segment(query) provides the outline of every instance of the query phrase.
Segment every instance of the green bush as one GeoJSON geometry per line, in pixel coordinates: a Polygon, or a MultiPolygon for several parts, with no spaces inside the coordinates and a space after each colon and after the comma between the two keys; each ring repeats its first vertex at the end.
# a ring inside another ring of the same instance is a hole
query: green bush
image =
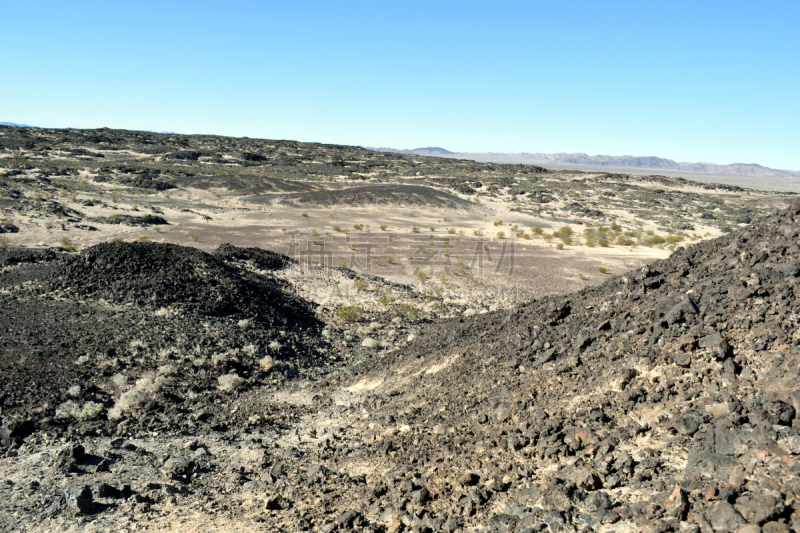
{"type": "Polygon", "coordinates": [[[401,310],[408,320],[414,322],[420,319],[421,312],[419,309],[411,304],[406,303],[401,305],[401,310]]]}
{"type": "Polygon", "coordinates": [[[360,320],[363,315],[363,310],[360,306],[354,305],[342,305],[337,308],[335,312],[335,316],[339,319],[348,322],[355,322],[360,320]]]}

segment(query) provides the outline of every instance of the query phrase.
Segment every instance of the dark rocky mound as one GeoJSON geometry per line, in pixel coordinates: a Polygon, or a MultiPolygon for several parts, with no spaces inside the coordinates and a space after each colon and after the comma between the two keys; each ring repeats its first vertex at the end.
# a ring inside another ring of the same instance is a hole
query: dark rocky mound
{"type": "Polygon", "coordinates": [[[388,474],[376,478],[375,508],[392,509],[390,519],[431,530],[524,531],[638,530],[647,531],[787,531],[800,529],[800,278],[800,202],[779,215],[724,237],[676,251],[670,258],[566,297],[552,297],[528,303],[515,310],[463,318],[431,326],[396,360],[371,361],[353,369],[360,379],[386,381],[379,392],[352,406],[352,413],[368,412],[375,423],[354,428],[364,446],[350,457],[355,464],[372,456],[371,468],[388,474]],[[409,429],[394,434],[386,429],[402,425],[409,429]],[[423,502],[416,494],[424,488],[429,492],[423,502]],[[393,375],[418,375],[409,382],[393,375]]]}
{"type": "MultiPolygon", "coordinates": [[[[309,315],[307,303],[291,295],[280,285],[238,269],[215,256],[193,248],[161,243],[131,243],[116,242],[96,245],[67,260],[47,282],[48,289],[52,291],[60,290],[70,294],[154,308],[173,307],[189,312],[212,316],[237,316],[285,324],[291,318],[303,320],[309,315]]],[[[222,254],[235,255],[229,246],[222,254]]]]}
{"type": "Polygon", "coordinates": [[[455,209],[472,209],[472,204],[453,195],[424,186],[410,185],[366,185],[335,190],[323,190],[305,193],[289,194],[282,197],[282,203],[307,205],[312,204],[344,205],[353,206],[382,205],[389,206],[419,206],[455,209]]]}
{"type": "Polygon", "coordinates": [[[238,247],[225,243],[212,252],[213,256],[225,261],[246,261],[263,270],[275,270],[283,268],[286,265],[297,261],[284,255],[263,249],[250,247],[246,248],[238,247]]]}
{"type": "Polygon", "coordinates": [[[43,261],[50,261],[55,260],[58,256],[63,255],[60,250],[48,249],[3,248],[0,248],[0,266],[7,266],[22,263],[33,263],[43,261]]]}
{"type": "Polygon", "coordinates": [[[84,220],[91,222],[109,224],[121,224],[133,226],[166,225],[170,224],[162,217],[151,215],[138,216],[122,215],[113,215],[109,217],[86,217],[84,220]]]}

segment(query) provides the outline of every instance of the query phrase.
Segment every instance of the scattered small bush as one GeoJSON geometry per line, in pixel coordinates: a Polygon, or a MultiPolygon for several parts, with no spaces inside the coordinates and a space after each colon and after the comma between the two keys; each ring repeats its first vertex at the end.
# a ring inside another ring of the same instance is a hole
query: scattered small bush
{"type": "Polygon", "coordinates": [[[141,391],[136,388],[132,388],[121,395],[115,407],[119,407],[123,411],[131,410],[136,408],[143,403],[145,398],[141,391]]]}
{"type": "Polygon", "coordinates": [[[194,242],[197,242],[198,240],[198,236],[196,233],[192,232],[190,232],[189,235],[190,239],[194,242]]]}
{"type": "Polygon", "coordinates": [[[368,290],[369,288],[369,282],[365,280],[356,280],[354,283],[354,288],[359,292],[364,292],[368,290]]]}
{"type": "Polygon", "coordinates": [[[100,403],[90,401],[85,403],[81,411],[78,416],[78,418],[85,419],[93,418],[99,415],[104,409],[104,405],[100,403]]]}
{"type": "Polygon", "coordinates": [[[608,270],[606,267],[599,267],[598,270],[600,273],[605,274],[609,271],[608,270]]]}
{"type": "Polygon", "coordinates": [[[241,387],[244,383],[244,379],[236,374],[232,373],[233,374],[227,374],[219,377],[218,380],[220,390],[227,391],[233,391],[241,387]]]}
{"type": "Polygon", "coordinates": [[[382,231],[386,231],[388,226],[386,224],[382,224],[381,226],[380,224],[380,228],[382,231]]]}
{"type": "Polygon", "coordinates": [[[164,376],[169,375],[175,372],[175,367],[172,365],[167,364],[169,365],[163,365],[158,368],[157,373],[160,376],[164,376]]]}
{"type": "Polygon", "coordinates": [[[276,340],[274,340],[269,343],[268,348],[273,351],[275,352],[279,352],[282,348],[283,346],[276,340]]]}
{"type": "Polygon", "coordinates": [[[557,242],[556,249],[559,250],[563,250],[564,248],[564,244],[563,242],[559,242],[558,244],[557,242]]]}
{"type": "Polygon", "coordinates": [[[416,322],[420,317],[421,311],[416,307],[410,304],[401,304],[401,310],[408,320],[412,322],[416,322]]]}
{"type": "Polygon", "coordinates": [[[5,248],[9,246],[11,242],[11,241],[7,236],[1,235],[0,236],[0,248],[5,248]]]}
{"type": "Polygon", "coordinates": [[[259,365],[261,369],[268,372],[269,371],[275,366],[275,363],[273,358],[269,356],[265,356],[265,357],[259,360],[259,365]]]}
{"type": "Polygon", "coordinates": [[[69,250],[73,250],[78,247],[66,236],[62,236],[60,240],[60,245],[62,249],[69,250]]]}
{"type": "Polygon", "coordinates": [[[68,395],[73,397],[78,396],[81,394],[81,388],[78,384],[74,386],[70,387],[67,392],[68,395]]]}
{"type": "Polygon", "coordinates": [[[70,417],[77,418],[80,416],[81,410],[79,406],[76,402],[72,400],[67,401],[62,403],[56,408],[55,416],[59,418],[66,418],[70,417]]]}
{"type": "Polygon", "coordinates": [[[354,305],[342,305],[337,308],[335,312],[336,317],[343,321],[350,322],[355,322],[361,319],[363,315],[363,310],[360,306],[354,305]]]}

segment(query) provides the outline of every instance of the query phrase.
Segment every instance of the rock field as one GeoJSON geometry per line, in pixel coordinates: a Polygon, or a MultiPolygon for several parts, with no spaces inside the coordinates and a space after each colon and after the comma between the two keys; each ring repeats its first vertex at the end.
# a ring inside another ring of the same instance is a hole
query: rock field
{"type": "MultiPolygon", "coordinates": [[[[11,531],[520,532],[786,532],[800,529],[800,204],[767,213],[746,202],[732,206],[723,201],[711,217],[726,224],[716,237],[672,247],[663,257],[565,294],[541,294],[490,309],[490,299],[457,299],[341,267],[322,268],[262,248],[221,244],[205,248],[145,240],[55,246],[6,243],[0,253],[0,530],[11,531]],[[337,295],[345,282],[355,287],[355,295],[337,295]],[[364,293],[376,299],[346,306],[364,293]],[[402,301],[377,300],[403,294],[402,301]]],[[[147,221],[133,209],[103,222],[81,220],[69,205],[16,195],[3,191],[5,204],[72,225],[175,225],[174,210],[156,207],[147,221]]],[[[288,203],[376,201],[369,191],[346,194],[308,182],[273,179],[251,192],[254,203],[279,192],[288,203]]],[[[187,143],[183,148],[142,143],[136,153],[156,155],[171,163],[227,164],[231,156],[187,143]]],[[[270,161],[299,166],[295,152],[249,148],[245,140],[234,158],[244,169],[270,161]]],[[[129,172],[130,186],[162,190],[186,185],[172,168],[168,175],[129,172]]],[[[464,196],[483,186],[473,177],[439,184],[464,196]]],[[[205,205],[194,208],[219,219],[237,211],[205,205]]],[[[21,138],[17,148],[36,153],[52,151],[21,138]]],[[[96,133],[99,144],[121,142],[112,131],[96,133]]],[[[375,154],[383,163],[415,160],[392,154],[375,154]]],[[[680,202],[668,194],[633,202],[680,202]]],[[[240,175],[225,178],[229,187],[251,183],[240,175]]],[[[583,213],[596,207],[586,202],[563,210],[583,213]]],[[[691,214],[675,212],[667,218],[689,224],[691,214]]],[[[92,158],[98,153],[72,150],[70,158],[92,158]]],[[[349,160],[332,158],[326,165],[344,169],[349,160]]],[[[20,235],[17,222],[3,226],[10,236],[20,235]]],[[[547,201],[537,186],[524,192],[547,201]]],[[[452,200],[438,188],[432,198],[452,200]]],[[[547,171],[530,168],[531,179],[547,171]]]]}

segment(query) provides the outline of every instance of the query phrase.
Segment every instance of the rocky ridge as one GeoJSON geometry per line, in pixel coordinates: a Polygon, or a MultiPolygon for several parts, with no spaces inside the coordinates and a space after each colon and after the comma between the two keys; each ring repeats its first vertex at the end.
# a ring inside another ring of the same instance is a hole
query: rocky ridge
{"type": "MultiPolygon", "coordinates": [[[[406,327],[401,321],[367,327],[405,332],[402,350],[343,340],[346,326],[329,317],[320,338],[338,340],[324,347],[331,358],[343,357],[345,365],[324,358],[308,360],[321,371],[278,380],[255,372],[239,390],[217,388],[208,380],[185,385],[189,375],[183,369],[146,403],[116,419],[65,416],[52,406],[25,411],[6,394],[2,431],[8,511],[30,517],[31,528],[51,529],[83,519],[86,527],[163,527],[166,520],[200,512],[220,528],[246,527],[266,531],[743,531],[788,531],[800,528],[800,322],[795,295],[800,279],[800,203],[776,215],[717,239],[675,251],[669,258],[565,297],[547,297],[507,310],[406,327]]],[[[227,264],[245,256],[265,268],[278,266],[279,258],[249,256],[255,253],[225,247],[217,254],[191,255],[172,272],[166,261],[152,272],[140,270],[146,262],[132,262],[143,276],[161,274],[192,295],[191,261],[218,269],[222,280],[243,280],[247,272],[227,264]]],[[[48,282],[72,298],[64,286],[91,277],[97,261],[86,263],[85,252],[67,261],[48,282]]],[[[186,303],[177,299],[151,304],[138,298],[116,300],[134,305],[114,326],[129,325],[163,304],[186,303]]],[[[113,298],[119,275],[74,296],[113,298]]],[[[37,297],[37,291],[15,288],[7,298],[17,311],[37,297]]],[[[80,400],[111,404],[109,390],[98,388],[78,392],[80,400]]],[[[219,332],[216,342],[241,342],[241,333],[232,327],[219,332]]],[[[216,364],[240,365],[247,354],[239,351],[216,364]]],[[[233,282],[221,282],[222,293],[242,294],[233,282]]],[[[180,344],[174,360],[193,364],[180,344]]],[[[132,257],[149,247],[130,244],[132,257]]],[[[247,304],[244,295],[228,311],[247,304]]]]}

